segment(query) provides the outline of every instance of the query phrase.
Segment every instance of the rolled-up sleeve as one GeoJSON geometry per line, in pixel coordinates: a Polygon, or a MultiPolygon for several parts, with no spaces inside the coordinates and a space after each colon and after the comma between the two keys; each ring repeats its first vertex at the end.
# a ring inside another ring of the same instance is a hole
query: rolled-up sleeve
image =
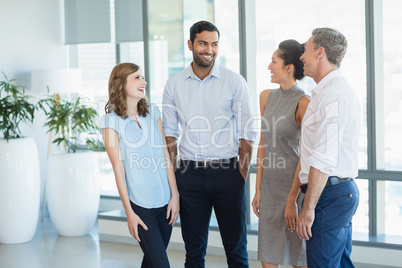
{"type": "Polygon", "coordinates": [[[307,127],[310,137],[314,137],[313,148],[311,148],[311,154],[308,159],[308,164],[326,174],[332,174],[339,164],[340,150],[341,145],[340,142],[343,138],[345,127],[345,121],[339,118],[347,118],[343,114],[347,109],[342,108],[345,103],[342,99],[330,94],[325,94],[324,100],[317,111],[315,116],[316,120],[313,120],[311,125],[307,127]]]}
{"type": "Polygon", "coordinates": [[[162,116],[164,132],[166,137],[173,137],[177,139],[179,136],[179,121],[177,109],[175,102],[173,89],[169,82],[170,81],[168,81],[165,87],[163,95],[162,104],[162,116]]]}
{"type": "Polygon", "coordinates": [[[238,135],[239,139],[243,139],[251,141],[255,141],[256,139],[255,118],[254,118],[250,92],[247,84],[243,77],[240,77],[237,89],[234,95],[232,107],[234,114],[237,127],[238,135]]]}

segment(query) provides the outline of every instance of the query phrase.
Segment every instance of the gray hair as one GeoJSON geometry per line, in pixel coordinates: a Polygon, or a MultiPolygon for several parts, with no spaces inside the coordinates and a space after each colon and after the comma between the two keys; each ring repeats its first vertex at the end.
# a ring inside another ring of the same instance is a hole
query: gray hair
{"type": "Polygon", "coordinates": [[[324,47],[329,62],[335,65],[339,68],[342,61],[345,55],[348,46],[347,41],[344,35],[338,31],[334,29],[328,28],[317,28],[313,30],[312,34],[314,38],[313,40],[316,49],[320,47],[324,47]]]}

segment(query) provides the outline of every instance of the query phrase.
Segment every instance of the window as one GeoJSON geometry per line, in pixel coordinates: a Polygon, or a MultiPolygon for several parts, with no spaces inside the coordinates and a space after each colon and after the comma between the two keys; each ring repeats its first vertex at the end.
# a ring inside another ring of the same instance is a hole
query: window
{"type": "Polygon", "coordinates": [[[353,218],[352,226],[353,232],[365,233],[366,235],[369,231],[369,191],[368,180],[364,179],[360,179],[358,178],[357,177],[356,182],[358,186],[360,194],[358,209],[355,214],[353,218]]]}
{"type": "MultiPolygon", "coordinates": [[[[154,0],[147,1],[148,35],[148,40],[132,42],[116,42],[115,12],[122,12],[122,4],[129,4],[129,2],[110,0],[110,9],[111,43],[95,43],[70,45],[70,66],[83,68],[83,90],[80,94],[87,96],[98,104],[98,112],[100,116],[104,115],[104,109],[108,96],[108,81],[111,70],[118,62],[133,62],[141,66],[148,83],[147,89],[151,101],[155,103],[161,103],[165,83],[168,78],[189,65],[192,60],[192,55],[187,46],[187,41],[189,37],[189,29],[194,22],[201,20],[207,20],[213,22],[218,28],[221,34],[219,54],[217,60],[223,65],[239,72],[238,0],[224,1],[200,0],[196,1],[184,0],[176,0],[165,2],[154,0]],[[148,55],[145,55],[145,41],[148,45],[148,55]]],[[[104,157],[100,157],[100,162],[103,167],[101,189],[104,193],[117,192],[112,171],[106,168],[104,157]]]]}
{"type": "MultiPolygon", "coordinates": [[[[365,39],[365,10],[364,1],[350,1],[346,0],[334,1],[320,1],[316,0],[300,1],[296,0],[284,1],[276,1],[256,0],[256,11],[257,51],[256,57],[257,67],[257,89],[258,95],[263,90],[269,88],[278,88],[278,84],[271,84],[268,67],[273,53],[277,48],[280,42],[287,39],[294,39],[301,43],[308,40],[314,28],[323,27],[329,27],[337,29],[345,35],[348,41],[348,49],[340,70],[354,89],[360,101],[362,122],[359,150],[359,169],[367,169],[367,140],[366,107],[366,62],[365,39]],[[342,20],[337,16],[327,16],[334,13],[342,14],[342,20]]],[[[364,180],[357,180],[361,194],[360,204],[354,220],[354,231],[368,232],[368,183],[364,180]]],[[[306,77],[298,83],[309,96],[316,84],[311,78],[306,77]]],[[[255,224],[256,219],[251,207],[251,224],[255,224]]]]}
{"type": "Polygon", "coordinates": [[[402,72],[402,48],[400,44],[402,41],[401,28],[402,30],[402,18],[399,13],[402,8],[402,1],[383,0],[378,2],[374,7],[378,9],[377,18],[379,22],[374,30],[376,50],[375,51],[375,68],[376,87],[375,91],[376,109],[376,121],[377,165],[377,169],[402,171],[402,142],[401,138],[402,132],[402,92],[401,88],[402,72]]]}
{"type": "MultiPolygon", "coordinates": [[[[279,87],[270,83],[270,77],[267,68],[273,53],[280,42],[286,39],[295,39],[302,43],[310,37],[313,29],[319,27],[332,27],[341,31],[347,38],[349,45],[341,70],[354,89],[360,101],[362,122],[359,149],[359,176],[356,180],[360,191],[360,203],[353,222],[354,237],[372,237],[393,236],[400,243],[402,234],[399,228],[402,216],[402,142],[400,138],[402,131],[402,92],[399,85],[402,78],[402,54],[400,29],[402,28],[402,20],[398,13],[402,8],[402,2],[393,0],[327,1],[314,0],[298,1],[255,0],[256,40],[256,51],[248,51],[249,55],[255,55],[256,81],[249,81],[257,86],[251,89],[254,96],[258,96],[263,89],[279,87]],[[342,18],[335,16],[327,14],[341,14],[342,18]]],[[[148,25],[143,29],[149,37],[143,41],[115,43],[114,11],[115,0],[110,0],[111,42],[87,44],[70,45],[70,66],[83,68],[84,95],[90,96],[98,105],[101,116],[107,97],[107,80],[113,66],[118,62],[132,61],[142,66],[149,83],[149,95],[152,102],[161,102],[164,86],[167,79],[190,64],[193,56],[187,47],[190,25],[199,20],[208,20],[214,22],[221,32],[220,49],[217,61],[238,73],[240,69],[239,24],[239,0],[173,0],[168,3],[155,0],[146,0],[148,11],[148,25]]],[[[102,190],[117,193],[112,172],[106,172],[102,184],[102,190]]],[[[305,78],[299,84],[309,95],[316,84],[311,78],[305,78]]],[[[249,201],[248,210],[250,227],[254,230],[258,229],[258,219],[253,212],[249,201]]],[[[253,199],[255,188],[255,169],[251,170],[249,178],[249,198],[253,199]]],[[[243,15],[250,16],[244,10],[240,10],[243,15]]]]}
{"type": "MultiPolygon", "coordinates": [[[[277,88],[278,85],[270,83],[270,74],[267,68],[271,60],[272,54],[277,48],[280,42],[287,39],[294,39],[301,43],[306,42],[311,35],[313,28],[324,27],[331,27],[339,30],[345,35],[348,41],[348,49],[341,66],[341,71],[354,89],[360,100],[361,108],[362,121],[359,152],[359,168],[363,169],[367,169],[367,147],[366,104],[366,63],[365,40],[365,12],[364,1],[350,1],[346,0],[334,1],[320,1],[316,0],[300,1],[295,0],[285,1],[276,1],[256,0],[256,11],[257,51],[256,57],[257,65],[257,89],[258,95],[263,90],[269,88],[277,88]],[[338,14],[342,14],[342,20],[337,16],[328,16],[328,14],[338,14]]],[[[315,82],[311,78],[307,77],[298,83],[306,93],[310,95],[312,90],[315,86],[315,82]]]]}
{"type": "Polygon", "coordinates": [[[384,210],[380,209],[380,213],[385,214],[383,218],[379,218],[379,226],[384,226],[383,233],[387,235],[395,235],[402,236],[402,228],[401,230],[402,222],[402,182],[390,181],[378,181],[379,189],[384,188],[384,194],[378,200],[377,206],[386,208],[384,210]]]}

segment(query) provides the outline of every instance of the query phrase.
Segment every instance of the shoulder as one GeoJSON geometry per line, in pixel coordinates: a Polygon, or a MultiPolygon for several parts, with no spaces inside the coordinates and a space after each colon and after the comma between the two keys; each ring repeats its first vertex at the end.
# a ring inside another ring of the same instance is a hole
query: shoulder
{"type": "Polygon", "coordinates": [[[104,115],[103,115],[100,121],[99,128],[102,129],[107,128],[111,128],[120,133],[120,131],[119,131],[124,125],[126,121],[119,116],[113,111],[109,113],[104,115]]]}
{"type": "Polygon", "coordinates": [[[106,114],[102,116],[101,120],[114,120],[123,119],[114,112],[116,111],[112,111],[112,112],[106,114]]]}
{"type": "Polygon", "coordinates": [[[149,103],[148,106],[149,112],[152,114],[157,114],[159,113],[160,115],[160,110],[157,104],[153,103],[149,103]]]}
{"type": "Polygon", "coordinates": [[[310,102],[310,98],[308,96],[304,95],[299,99],[297,107],[297,113],[301,115],[303,117],[307,108],[308,107],[310,102]]]}
{"type": "Polygon", "coordinates": [[[156,121],[161,115],[161,113],[159,108],[157,104],[153,103],[149,103],[148,105],[149,115],[150,116],[154,118],[155,118],[156,121]]]}
{"type": "Polygon", "coordinates": [[[303,106],[307,107],[310,102],[310,98],[306,95],[303,95],[299,100],[299,106],[303,106]]]}
{"type": "Polygon", "coordinates": [[[263,101],[267,102],[266,101],[269,95],[273,89],[267,89],[263,90],[260,94],[260,102],[263,101]]]}
{"type": "Polygon", "coordinates": [[[157,105],[158,104],[152,103],[148,103],[148,107],[150,110],[159,109],[157,105]]]}
{"type": "Polygon", "coordinates": [[[262,115],[264,113],[269,94],[271,93],[272,89],[267,89],[263,90],[260,94],[259,98],[260,102],[260,109],[262,115]]]}

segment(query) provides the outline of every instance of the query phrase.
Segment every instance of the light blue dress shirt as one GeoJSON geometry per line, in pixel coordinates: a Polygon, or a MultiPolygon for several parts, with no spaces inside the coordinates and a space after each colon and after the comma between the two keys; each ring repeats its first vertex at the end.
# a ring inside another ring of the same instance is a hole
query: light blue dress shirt
{"type": "Polygon", "coordinates": [[[163,124],[166,137],[170,136],[178,139],[180,158],[187,160],[204,160],[232,158],[238,155],[239,147],[239,139],[255,141],[256,137],[250,94],[246,81],[242,76],[220,65],[215,63],[209,75],[201,81],[193,72],[191,65],[169,79],[166,84],[163,97],[163,124]]]}
{"type": "Polygon", "coordinates": [[[105,115],[101,118],[100,125],[100,133],[105,128],[113,128],[118,134],[125,172],[125,177],[127,185],[129,198],[132,202],[139,206],[146,208],[157,208],[162,207],[169,202],[171,195],[167,175],[167,168],[163,145],[162,136],[158,127],[157,121],[161,114],[158,107],[154,104],[149,104],[149,113],[144,117],[136,115],[141,128],[129,117],[123,119],[114,112],[105,115]]]}

